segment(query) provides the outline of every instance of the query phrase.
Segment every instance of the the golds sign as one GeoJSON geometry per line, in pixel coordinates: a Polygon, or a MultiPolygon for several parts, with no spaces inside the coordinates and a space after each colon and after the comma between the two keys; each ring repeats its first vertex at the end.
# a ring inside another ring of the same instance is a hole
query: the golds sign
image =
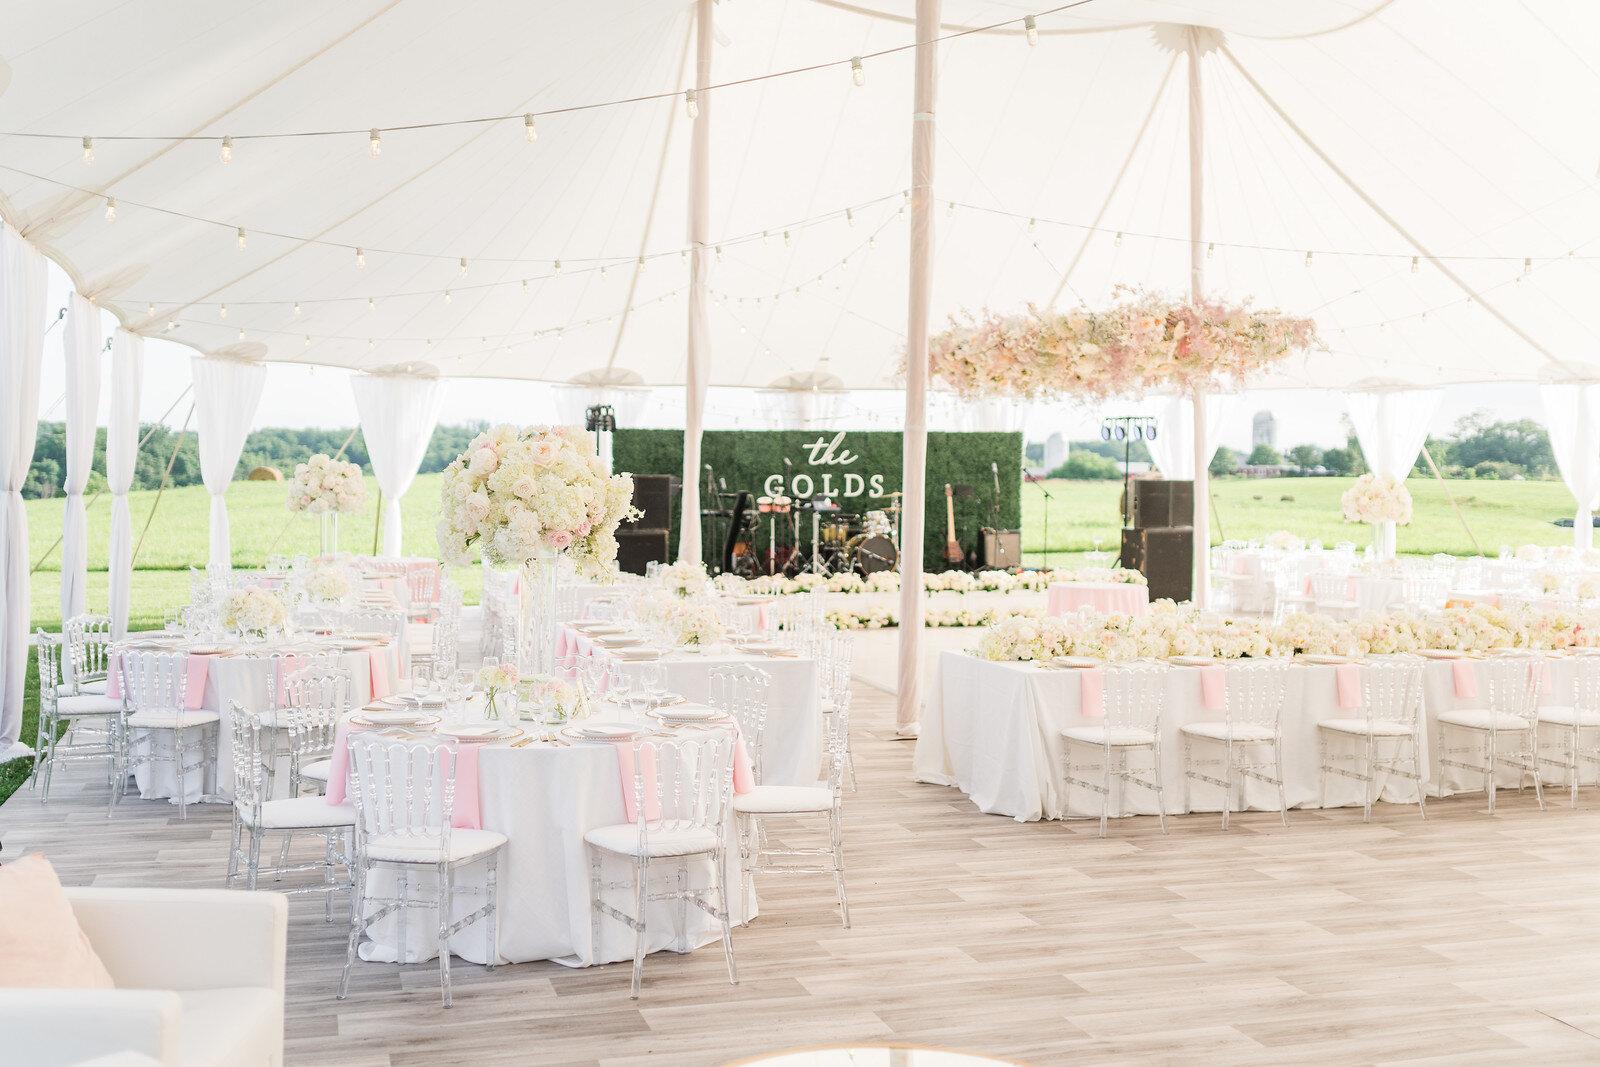
{"type": "Polygon", "coordinates": [[[804,500],[819,496],[837,500],[863,497],[883,497],[886,491],[883,473],[866,473],[862,469],[836,470],[857,465],[861,457],[844,446],[846,432],[841,431],[831,437],[824,435],[801,447],[802,462],[791,462],[794,472],[788,478],[787,492],[784,485],[786,473],[770,474],[763,484],[762,495],[772,497],[787,495],[796,500],[804,500]]]}

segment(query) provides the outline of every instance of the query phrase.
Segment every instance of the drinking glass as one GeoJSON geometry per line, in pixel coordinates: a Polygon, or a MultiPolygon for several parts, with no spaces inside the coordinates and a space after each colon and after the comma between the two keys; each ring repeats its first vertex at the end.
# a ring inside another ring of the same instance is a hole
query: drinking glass
{"type": "Polygon", "coordinates": [[[665,693],[666,685],[666,675],[665,668],[659,663],[648,662],[641,664],[639,675],[639,684],[648,700],[653,703],[665,693]]]}
{"type": "Polygon", "coordinates": [[[168,631],[181,631],[184,627],[184,607],[167,607],[164,613],[164,629],[168,631]]]}

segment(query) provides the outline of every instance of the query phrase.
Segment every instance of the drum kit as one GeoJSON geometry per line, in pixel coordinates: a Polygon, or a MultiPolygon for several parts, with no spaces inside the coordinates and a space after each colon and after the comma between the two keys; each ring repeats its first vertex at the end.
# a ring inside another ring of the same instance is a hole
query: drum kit
{"type": "Polygon", "coordinates": [[[859,573],[865,575],[896,568],[899,561],[899,519],[902,511],[900,491],[887,494],[890,506],[860,515],[844,511],[832,499],[820,496],[797,502],[785,495],[757,497],[756,504],[759,519],[766,519],[764,531],[757,525],[757,540],[763,532],[767,542],[742,558],[752,565],[752,574],[796,574],[808,570],[821,574],[859,573]],[[803,518],[809,512],[809,532],[803,518]]]}

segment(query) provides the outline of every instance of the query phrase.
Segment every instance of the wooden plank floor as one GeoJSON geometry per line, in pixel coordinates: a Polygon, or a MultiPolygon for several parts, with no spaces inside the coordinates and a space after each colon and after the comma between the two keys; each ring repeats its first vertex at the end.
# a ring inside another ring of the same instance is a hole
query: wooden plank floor
{"type": "MultiPolygon", "coordinates": [[[[774,1048],[848,1042],[905,1042],[957,1047],[1043,1064],[1208,1062],[1471,1063],[1600,1061],[1600,924],[1600,795],[1591,790],[1574,813],[1559,793],[1541,814],[1529,795],[1505,794],[1493,819],[1470,797],[1432,803],[1427,823],[1411,807],[1383,808],[1364,826],[1357,811],[1295,812],[1288,830],[1265,812],[1240,816],[1225,835],[1212,815],[1174,820],[1168,838],[1148,819],[1119,821],[1101,842],[1092,823],[1022,823],[978,813],[957,791],[910,781],[911,744],[889,739],[893,710],[883,693],[861,686],[857,700],[859,791],[846,797],[853,930],[839,927],[828,879],[802,876],[763,882],[762,918],[734,935],[742,984],[728,986],[719,950],[650,957],[642,1000],[628,1001],[626,964],[575,972],[549,963],[485,969],[458,962],[454,1009],[439,1008],[436,968],[360,964],[347,1002],[332,997],[343,957],[343,927],[324,925],[316,898],[293,897],[289,952],[288,1059],[291,1064],[420,1065],[524,1063],[713,1065],[774,1048]]],[[[0,810],[6,856],[42,849],[71,884],[218,886],[224,866],[229,813],[221,807],[193,809],[185,825],[166,804],[130,801],[112,822],[103,817],[104,782],[82,769],[62,776],[47,808],[24,789],[0,810]]]]}

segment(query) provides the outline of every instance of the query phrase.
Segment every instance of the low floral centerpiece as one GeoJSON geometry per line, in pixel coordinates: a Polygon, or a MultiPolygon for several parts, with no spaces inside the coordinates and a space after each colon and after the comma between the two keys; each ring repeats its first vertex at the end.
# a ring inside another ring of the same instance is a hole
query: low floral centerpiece
{"type": "Polygon", "coordinates": [[[232,591],[222,598],[219,608],[219,622],[226,629],[242,636],[260,639],[286,630],[288,613],[283,601],[271,591],[254,586],[246,586],[232,591]]]}
{"type": "Polygon", "coordinates": [[[357,512],[365,505],[365,486],[360,467],[355,463],[334,459],[325,454],[314,454],[307,462],[296,465],[290,484],[285,506],[292,512],[316,515],[321,521],[321,554],[327,556],[337,553],[337,519],[339,515],[357,512]]]}
{"type": "Polygon", "coordinates": [[[304,579],[303,587],[306,597],[313,602],[325,605],[343,602],[354,592],[354,585],[343,567],[324,563],[314,567],[304,579]]]}
{"type": "Polygon", "coordinates": [[[536,674],[522,682],[527,710],[536,711],[544,722],[558,723],[583,717],[586,711],[578,686],[549,674],[536,674]]]}
{"type": "Polygon", "coordinates": [[[676,644],[688,650],[700,650],[720,643],[726,637],[726,624],[713,606],[694,604],[679,607],[670,614],[665,627],[670,639],[676,644]]]}
{"type": "Polygon", "coordinates": [[[513,708],[502,707],[503,698],[509,697],[514,701],[517,686],[520,679],[520,672],[515,664],[508,662],[484,664],[475,675],[475,683],[486,692],[486,718],[492,720],[500,719],[503,711],[509,711],[513,708]]]}
{"type": "Polygon", "coordinates": [[[679,561],[661,569],[658,573],[658,580],[665,589],[682,599],[706,593],[712,590],[713,584],[703,563],[692,561],[679,561]]]}

